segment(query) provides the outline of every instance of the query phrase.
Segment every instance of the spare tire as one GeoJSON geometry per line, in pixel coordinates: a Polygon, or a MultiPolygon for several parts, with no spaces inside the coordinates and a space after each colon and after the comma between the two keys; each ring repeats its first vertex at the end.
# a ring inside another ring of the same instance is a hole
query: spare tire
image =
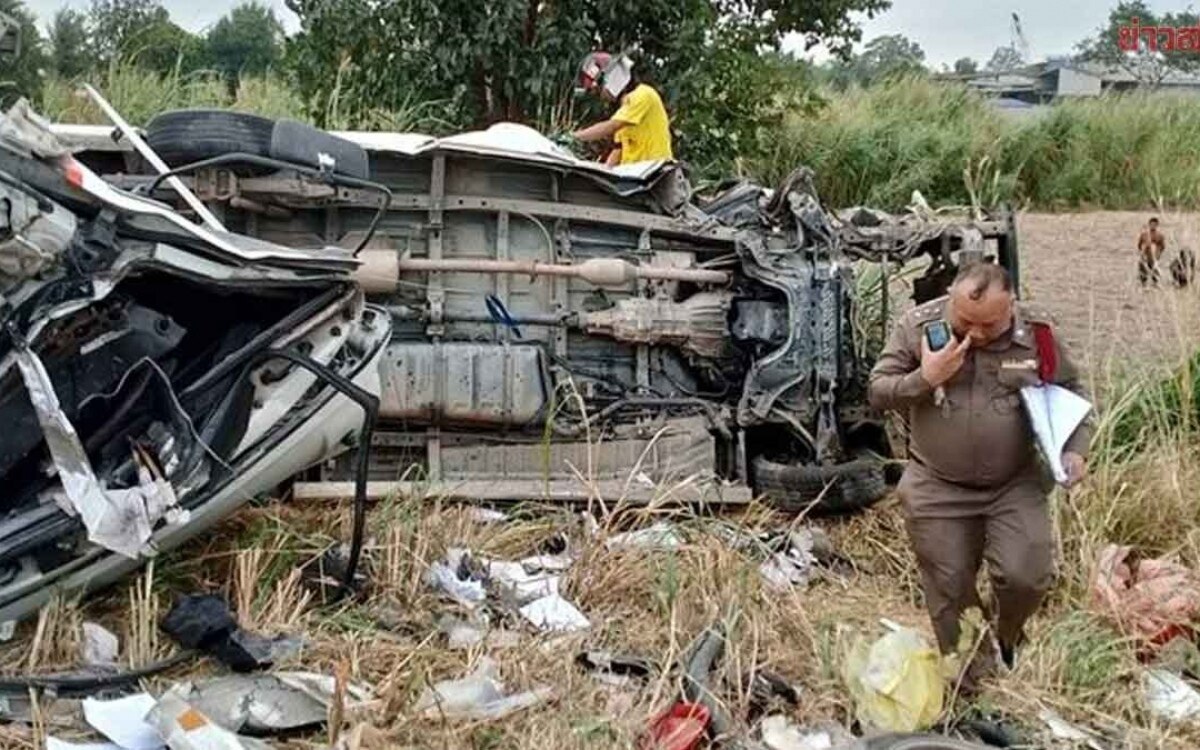
{"type": "Polygon", "coordinates": [[[275,121],[258,115],[222,110],[197,109],[167,111],[155,117],[146,127],[146,142],[168,165],[175,167],[226,154],[240,152],[264,157],[269,156],[275,121]]]}
{"type": "Polygon", "coordinates": [[[756,456],[752,462],[753,479],[756,492],[764,497],[768,504],[780,510],[791,513],[805,512],[810,515],[838,515],[858,512],[876,503],[888,493],[884,462],[871,458],[862,458],[843,463],[830,465],[790,464],[773,461],[763,456],[756,456]]]}

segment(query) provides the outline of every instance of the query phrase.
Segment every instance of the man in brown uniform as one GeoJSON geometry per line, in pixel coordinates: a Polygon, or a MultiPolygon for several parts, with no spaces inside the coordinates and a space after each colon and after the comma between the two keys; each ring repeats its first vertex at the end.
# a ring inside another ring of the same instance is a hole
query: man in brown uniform
{"type": "MultiPolygon", "coordinates": [[[[961,614],[973,606],[992,613],[1003,660],[1011,667],[1027,618],[1036,610],[1053,580],[1053,542],[1046,495],[1053,481],[1040,462],[1018,390],[1024,386],[1050,381],[1085,396],[1077,371],[1045,317],[1015,300],[1008,271],[997,265],[979,262],[961,270],[947,295],[913,309],[899,319],[870,377],[869,398],[873,407],[905,413],[910,429],[910,458],[897,490],[905,509],[906,527],[918,559],[926,602],[941,651],[948,654],[956,649],[961,614]],[[945,319],[955,334],[944,348],[932,352],[924,334],[926,324],[945,319]],[[975,583],[982,560],[986,558],[995,596],[994,606],[984,610],[975,583]]],[[[1086,422],[1072,435],[1062,458],[1071,485],[1083,478],[1090,435],[1086,422]]]]}
{"type": "Polygon", "coordinates": [[[1139,235],[1138,242],[1139,259],[1138,266],[1138,276],[1140,284],[1144,287],[1149,282],[1157,286],[1159,279],[1157,264],[1165,250],[1165,237],[1159,230],[1159,223],[1157,217],[1152,217],[1139,235]]]}

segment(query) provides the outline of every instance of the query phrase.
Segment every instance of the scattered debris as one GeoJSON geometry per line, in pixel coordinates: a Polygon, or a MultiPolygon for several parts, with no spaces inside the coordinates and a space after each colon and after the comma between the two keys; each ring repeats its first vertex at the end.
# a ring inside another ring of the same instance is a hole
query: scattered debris
{"type": "Polygon", "coordinates": [[[908,732],[930,728],[943,708],[944,693],[939,656],[918,631],[906,628],[895,628],[868,646],[863,638],[859,638],[847,656],[843,669],[843,677],[854,700],[857,717],[862,724],[875,729],[908,732]]]}
{"type": "Polygon", "coordinates": [[[646,740],[642,745],[643,750],[693,750],[698,747],[711,723],[710,711],[704,704],[691,702],[678,702],[652,721],[646,740]]]}
{"type": "Polygon", "coordinates": [[[520,608],[519,612],[527,620],[540,630],[556,632],[571,632],[590,628],[590,621],[571,603],[556,593],[533,601],[520,608]]]}
{"type": "Polygon", "coordinates": [[[676,549],[683,545],[684,540],[673,524],[665,522],[656,522],[651,526],[633,531],[618,534],[606,539],[605,545],[609,550],[616,549],[669,550],[676,549]]]}
{"type": "Polygon", "coordinates": [[[187,701],[181,694],[187,688],[177,685],[165,693],[146,717],[157,729],[171,750],[270,750],[270,745],[254,738],[240,736],[222,727],[187,701]]]}
{"type": "Polygon", "coordinates": [[[722,703],[709,686],[711,675],[724,650],[725,644],[725,626],[718,624],[706,628],[695,641],[683,661],[684,670],[683,687],[684,696],[689,702],[701,704],[707,709],[708,723],[713,736],[727,735],[732,723],[722,703]]]}
{"type": "Polygon", "coordinates": [[[156,728],[144,719],[157,702],[153,697],[145,693],[139,693],[114,700],[84,699],[82,703],[85,719],[90,726],[124,750],[158,750],[165,745],[156,728]]]}
{"type": "Polygon", "coordinates": [[[483,524],[492,524],[506,522],[510,517],[504,512],[489,508],[471,506],[468,511],[469,516],[473,521],[483,524]]]}
{"type": "Polygon", "coordinates": [[[790,590],[794,587],[803,587],[808,585],[812,576],[812,567],[816,559],[806,553],[798,553],[794,548],[785,553],[774,553],[760,565],[760,572],[767,585],[778,591],[785,591],[790,590]]]}
{"type": "Polygon", "coordinates": [[[514,647],[520,644],[521,637],[519,633],[510,631],[490,628],[485,615],[480,615],[481,623],[469,622],[450,615],[444,615],[438,622],[438,630],[446,635],[448,647],[452,649],[467,649],[482,644],[488,648],[502,649],[514,647]]]}
{"type": "Polygon", "coordinates": [[[443,717],[453,719],[495,720],[546,701],[554,695],[554,688],[542,687],[514,695],[505,695],[502,685],[499,681],[495,662],[485,657],[475,671],[467,677],[457,680],[441,681],[425,691],[414,706],[414,710],[429,718],[443,717]]]}
{"type": "Polygon", "coordinates": [[[90,666],[115,666],[119,652],[119,640],[116,635],[112,633],[102,626],[93,622],[82,623],[83,639],[81,646],[83,664],[90,666]]]}
{"type": "Polygon", "coordinates": [[[1129,546],[1109,545],[1100,553],[1092,583],[1092,604],[1102,614],[1108,617],[1124,632],[1154,644],[1164,643],[1179,633],[1200,611],[1200,582],[1190,569],[1180,564],[1155,558],[1137,560],[1129,546]]]}
{"type": "Polygon", "coordinates": [[[269,638],[243,630],[238,625],[225,599],[217,595],[192,595],[178,598],[175,604],[162,621],[161,628],[185,648],[206,652],[238,673],[271,667],[277,660],[298,650],[303,641],[285,636],[269,638]]]}
{"type": "Polygon", "coordinates": [[[1103,750],[1102,746],[1097,742],[1092,734],[1069,723],[1051,709],[1044,708],[1038,712],[1038,718],[1044,723],[1049,730],[1053,738],[1074,743],[1084,743],[1093,750],[1103,750]]]}
{"type": "Polygon", "coordinates": [[[45,750],[122,750],[121,747],[113,743],[90,742],[84,743],[76,743],[58,739],[52,736],[47,736],[45,743],[45,750]]]}
{"type": "Polygon", "coordinates": [[[523,605],[540,598],[558,595],[560,576],[546,573],[529,574],[522,562],[486,561],[484,565],[488,581],[498,587],[501,594],[519,605],[523,605]]]}
{"type": "Polygon", "coordinates": [[[653,676],[655,669],[648,660],[632,656],[619,656],[607,651],[592,650],[579,653],[576,658],[576,664],[595,675],[600,681],[613,685],[624,685],[634,680],[644,680],[653,676]]]}
{"type": "Polygon", "coordinates": [[[426,572],[425,580],[428,585],[446,594],[457,603],[471,610],[486,600],[486,593],[483,581],[470,567],[470,554],[468,550],[460,548],[452,548],[447,551],[445,561],[435,561],[426,572]]]}
{"type": "MultiPolygon", "coordinates": [[[[274,733],[322,724],[326,721],[335,686],[332,678],[305,672],[280,672],[266,675],[230,675],[193,683],[189,682],[178,683],[171,689],[177,696],[227,730],[257,734],[274,733]]],[[[354,708],[370,700],[371,696],[366,688],[348,684],[346,691],[353,701],[350,707],[354,708]]]]}
{"type": "Polygon", "coordinates": [[[763,719],[760,726],[761,736],[764,744],[772,750],[830,750],[853,741],[853,736],[839,725],[831,724],[812,729],[802,728],[783,715],[774,715],[763,719]]]}
{"type": "Polygon", "coordinates": [[[1163,669],[1150,669],[1143,674],[1143,686],[1146,703],[1152,713],[1173,723],[1195,722],[1200,719],[1200,693],[1179,676],[1163,669]]]}
{"type": "Polygon", "coordinates": [[[744,684],[748,686],[749,696],[749,703],[748,720],[753,721],[780,702],[792,707],[799,705],[799,690],[785,679],[778,675],[763,669],[756,669],[751,673],[744,676],[744,684]]]}

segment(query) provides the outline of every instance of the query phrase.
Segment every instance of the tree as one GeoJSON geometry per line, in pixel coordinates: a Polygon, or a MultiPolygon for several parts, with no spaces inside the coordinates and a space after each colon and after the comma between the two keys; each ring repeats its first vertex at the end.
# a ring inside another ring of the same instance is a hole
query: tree
{"type": "Polygon", "coordinates": [[[777,49],[784,34],[799,33],[808,46],[820,40],[844,54],[862,33],[849,14],[860,11],[870,17],[889,6],[889,0],[594,0],[491,0],[418,0],[377,4],[351,0],[286,0],[300,20],[300,31],[288,41],[288,64],[315,116],[323,122],[352,125],[371,113],[351,110],[364,104],[391,110],[413,110],[413,102],[439,101],[442,114],[456,126],[479,125],[506,119],[564,128],[590,108],[589,117],[608,110],[577,102],[572,95],[580,60],[594,48],[631,52],[638,74],[662,89],[679,133],[679,151],[689,159],[729,159],[737,150],[750,147],[777,113],[779,98],[772,71],[761,52],[777,49]]]}
{"type": "Polygon", "coordinates": [[[900,34],[875,37],[866,44],[863,54],[858,57],[856,65],[859,81],[868,83],[892,76],[924,72],[925,53],[917,43],[900,34]]]}
{"type": "Polygon", "coordinates": [[[1003,46],[997,48],[988,62],[986,66],[987,71],[995,73],[1002,73],[1014,71],[1024,66],[1026,61],[1020,52],[1011,46],[1003,46]]]}
{"type": "Polygon", "coordinates": [[[1172,71],[1189,72],[1200,69],[1200,39],[1189,34],[1175,34],[1175,29],[1196,28],[1200,18],[1190,10],[1177,13],[1156,14],[1142,0],[1123,1],[1110,11],[1107,24],[1098,29],[1095,36],[1083,40],[1076,45],[1081,59],[1122,68],[1145,85],[1156,86],[1172,71]]]}
{"type": "Polygon", "coordinates": [[[96,61],[92,51],[86,17],[83,13],[64,7],[55,14],[49,28],[48,38],[51,67],[59,77],[69,79],[74,78],[93,68],[96,61]]]}
{"type": "Polygon", "coordinates": [[[210,65],[232,80],[245,73],[261,74],[278,63],[282,54],[283,28],[272,10],[252,0],[236,7],[227,15],[219,20],[207,35],[206,44],[207,55],[210,65]]]}
{"type": "Polygon", "coordinates": [[[954,73],[961,75],[972,75],[978,72],[978,65],[976,61],[968,57],[964,57],[955,61],[953,68],[954,73]]]}
{"type": "Polygon", "coordinates": [[[19,50],[14,59],[4,60],[0,72],[0,107],[6,108],[22,96],[28,98],[36,104],[40,101],[44,67],[46,63],[42,39],[39,33],[33,16],[21,0],[0,0],[0,13],[6,14],[16,21],[20,34],[19,50]]]}
{"type": "Polygon", "coordinates": [[[108,64],[118,59],[132,60],[138,65],[164,73],[177,69],[192,70],[202,65],[204,52],[202,40],[173,23],[168,12],[158,0],[93,0],[88,16],[98,60],[102,64],[108,64]]]}

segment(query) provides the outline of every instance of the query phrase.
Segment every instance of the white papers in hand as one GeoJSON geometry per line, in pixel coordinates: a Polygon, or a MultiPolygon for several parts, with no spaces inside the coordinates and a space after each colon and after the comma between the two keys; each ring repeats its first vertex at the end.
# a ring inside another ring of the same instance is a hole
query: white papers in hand
{"type": "Polygon", "coordinates": [[[1038,386],[1025,386],[1020,392],[1039,448],[1049,464],[1056,482],[1064,485],[1068,479],[1066,470],[1062,463],[1062,453],[1069,438],[1084,420],[1092,407],[1087,400],[1060,386],[1051,384],[1038,386]]]}

